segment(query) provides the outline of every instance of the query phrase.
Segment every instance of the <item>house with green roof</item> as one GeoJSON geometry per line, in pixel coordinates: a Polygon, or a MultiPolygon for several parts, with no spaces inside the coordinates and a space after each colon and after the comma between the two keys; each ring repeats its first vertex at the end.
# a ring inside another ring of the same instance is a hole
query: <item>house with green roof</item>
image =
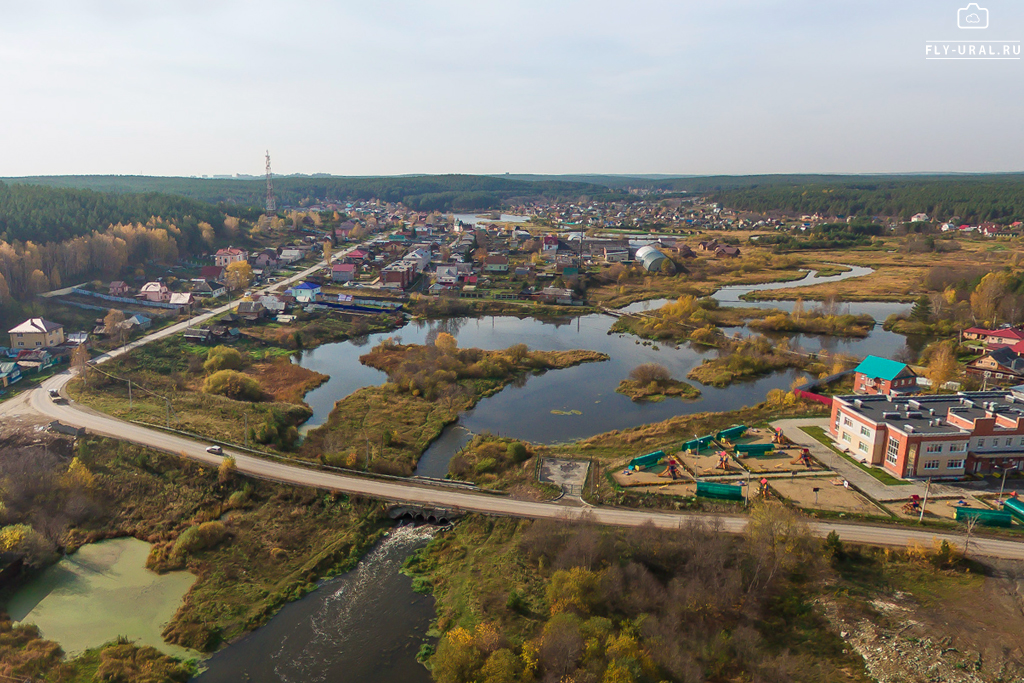
{"type": "Polygon", "coordinates": [[[854,393],[870,395],[880,394],[888,396],[918,393],[917,375],[907,364],[875,356],[868,356],[855,368],[854,393]]]}

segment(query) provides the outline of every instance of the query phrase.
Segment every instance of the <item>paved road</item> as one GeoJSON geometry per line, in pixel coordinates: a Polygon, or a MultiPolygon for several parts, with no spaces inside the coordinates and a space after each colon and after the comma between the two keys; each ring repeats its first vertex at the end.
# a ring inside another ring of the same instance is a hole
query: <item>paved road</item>
{"type": "MultiPolygon", "coordinates": [[[[717,524],[724,532],[741,533],[747,526],[747,517],[672,513],[599,507],[573,508],[550,503],[525,501],[489,494],[457,490],[414,482],[382,480],[315,470],[307,467],[226,450],[224,454],[233,456],[240,474],[297,485],[314,487],[398,502],[435,505],[488,514],[532,518],[568,519],[583,516],[597,523],[618,526],[640,526],[648,523],[663,528],[676,528],[692,519],[717,524]]],[[[221,457],[206,452],[203,442],[129,423],[70,402],[56,405],[48,398],[49,389],[62,389],[72,376],[69,370],[45,380],[41,386],[0,404],[0,418],[22,416],[32,419],[56,419],[64,423],[213,465],[219,464],[221,457]]],[[[917,530],[905,527],[833,522],[808,522],[811,532],[822,537],[834,530],[847,542],[897,547],[915,544],[930,546],[936,538],[963,545],[963,535],[917,530]]],[[[1024,560],[1024,542],[976,537],[971,544],[971,553],[1001,558],[1024,560]]],[[[142,338],[128,347],[135,348],[183,329],[183,325],[174,325],[142,338]]],[[[305,277],[323,263],[284,281],[289,283],[305,277]]],[[[96,359],[102,362],[126,350],[96,359]]],[[[214,312],[227,310],[231,303],[214,312]]]]}

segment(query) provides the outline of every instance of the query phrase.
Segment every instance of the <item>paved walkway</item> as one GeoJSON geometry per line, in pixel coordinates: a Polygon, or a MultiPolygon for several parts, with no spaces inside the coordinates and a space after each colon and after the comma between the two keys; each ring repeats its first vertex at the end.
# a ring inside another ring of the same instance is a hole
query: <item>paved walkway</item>
{"type": "MultiPolygon", "coordinates": [[[[806,426],[816,426],[828,431],[828,418],[797,418],[781,420],[772,423],[772,427],[781,428],[786,436],[795,444],[808,448],[814,457],[832,469],[862,492],[877,501],[883,503],[909,499],[913,494],[924,497],[926,486],[924,482],[913,481],[900,485],[887,485],[844,458],[840,456],[801,429],[806,426]]],[[[965,490],[933,482],[929,494],[929,499],[944,498],[959,498],[965,494],[965,490]]]]}

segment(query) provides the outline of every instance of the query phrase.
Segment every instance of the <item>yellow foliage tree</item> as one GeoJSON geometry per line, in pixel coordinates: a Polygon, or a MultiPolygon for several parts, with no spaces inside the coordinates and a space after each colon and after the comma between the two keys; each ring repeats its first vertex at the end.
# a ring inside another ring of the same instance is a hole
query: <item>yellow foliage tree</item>
{"type": "Polygon", "coordinates": [[[452,354],[457,350],[458,346],[457,341],[453,335],[443,332],[436,337],[434,344],[436,347],[446,354],[452,354]]]}
{"type": "Polygon", "coordinates": [[[228,265],[226,271],[226,284],[232,290],[244,289],[251,283],[253,275],[252,269],[247,261],[237,261],[228,265]]]}
{"type": "Polygon", "coordinates": [[[79,458],[75,456],[70,464],[66,476],[66,480],[70,488],[81,489],[92,489],[95,485],[95,480],[94,476],[89,470],[85,464],[81,462],[79,458]]]}

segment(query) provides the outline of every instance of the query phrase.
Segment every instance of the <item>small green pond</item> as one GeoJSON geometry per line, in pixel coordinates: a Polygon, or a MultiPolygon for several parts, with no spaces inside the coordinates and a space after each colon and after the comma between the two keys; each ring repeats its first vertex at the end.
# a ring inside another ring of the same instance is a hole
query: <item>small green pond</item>
{"type": "Polygon", "coordinates": [[[166,653],[183,657],[195,657],[197,653],[164,642],[160,632],[170,620],[195,580],[195,575],[182,571],[159,575],[144,567],[151,545],[133,538],[120,538],[87,545],[45,570],[34,580],[22,587],[9,601],[7,610],[13,621],[35,624],[45,638],[56,641],[70,657],[123,636],[141,645],[150,645],[166,653]]]}

